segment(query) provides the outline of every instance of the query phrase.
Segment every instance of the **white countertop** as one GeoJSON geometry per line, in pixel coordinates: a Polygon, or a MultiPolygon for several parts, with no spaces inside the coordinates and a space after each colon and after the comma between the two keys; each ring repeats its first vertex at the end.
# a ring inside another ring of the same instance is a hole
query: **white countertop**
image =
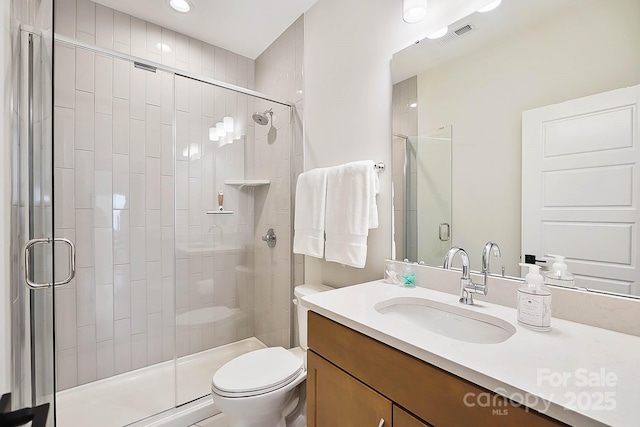
{"type": "Polygon", "coordinates": [[[571,425],[578,426],[640,426],[640,337],[633,336],[581,324],[553,318],[550,332],[535,332],[517,324],[515,309],[484,302],[471,306],[460,305],[457,296],[420,287],[412,289],[387,284],[380,280],[307,296],[302,299],[302,304],[313,311],[357,331],[449,372],[571,425]],[[385,316],[374,309],[376,303],[392,298],[408,296],[424,298],[491,315],[511,323],[518,331],[501,344],[477,344],[459,341],[385,316]]]}

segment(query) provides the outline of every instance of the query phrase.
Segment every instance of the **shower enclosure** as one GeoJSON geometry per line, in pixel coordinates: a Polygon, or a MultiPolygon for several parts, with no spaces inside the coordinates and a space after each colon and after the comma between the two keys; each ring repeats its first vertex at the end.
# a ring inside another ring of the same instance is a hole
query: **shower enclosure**
{"type": "Polygon", "coordinates": [[[14,168],[12,253],[21,260],[12,273],[14,373],[14,394],[20,407],[48,401],[54,404],[48,424],[65,427],[142,425],[171,419],[181,412],[188,414],[180,424],[193,423],[217,412],[209,395],[212,373],[225,362],[242,353],[269,346],[292,346],[291,304],[294,262],[291,255],[293,159],[292,106],[250,90],[59,35],[54,38],[24,27],[16,35],[20,60],[15,71],[14,93],[18,94],[15,114],[14,168]],[[270,227],[276,231],[276,246],[271,248],[262,238],[270,227]],[[39,239],[25,256],[19,254],[32,239],[39,239]],[[257,111],[268,119],[264,124],[251,118],[257,111]],[[24,276],[36,285],[28,290],[24,276]]]}

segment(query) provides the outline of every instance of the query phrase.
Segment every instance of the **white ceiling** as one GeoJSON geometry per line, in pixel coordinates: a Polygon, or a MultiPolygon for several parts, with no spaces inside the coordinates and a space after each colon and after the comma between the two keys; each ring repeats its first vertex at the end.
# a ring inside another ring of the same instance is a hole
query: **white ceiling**
{"type": "Polygon", "coordinates": [[[173,10],[168,4],[168,0],[94,0],[95,2],[195,38],[253,59],[257,58],[269,45],[301,15],[312,7],[318,0],[190,0],[194,7],[189,13],[180,13],[173,10]]]}
{"type": "Polygon", "coordinates": [[[415,44],[393,55],[392,66],[393,84],[397,83],[417,74],[423,73],[440,65],[453,60],[490,43],[498,43],[507,39],[535,24],[543,22],[546,16],[561,13],[575,7],[579,7],[584,0],[509,0],[503,2],[496,10],[486,13],[474,13],[448,26],[451,31],[470,23],[475,29],[450,43],[444,44],[437,40],[430,40],[426,38],[415,44]]]}

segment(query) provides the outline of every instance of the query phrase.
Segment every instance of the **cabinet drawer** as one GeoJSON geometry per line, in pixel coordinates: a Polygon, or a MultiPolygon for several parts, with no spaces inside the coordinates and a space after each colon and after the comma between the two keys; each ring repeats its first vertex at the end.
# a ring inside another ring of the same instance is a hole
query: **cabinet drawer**
{"type": "Polygon", "coordinates": [[[309,348],[391,400],[434,426],[468,425],[485,426],[564,426],[564,424],[528,408],[512,405],[505,399],[485,389],[330,320],[313,312],[309,312],[308,332],[308,342],[309,348]],[[474,396],[482,396],[489,393],[496,405],[492,407],[471,406],[464,403],[469,400],[469,392],[474,396]]]}
{"type": "Polygon", "coordinates": [[[310,350],[307,354],[308,361],[307,390],[307,400],[308,404],[307,419],[307,427],[377,427],[381,425],[392,427],[392,402],[383,396],[314,353],[310,350]]]}
{"type": "Polygon", "coordinates": [[[404,410],[398,406],[394,405],[393,410],[393,427],[431,427],[404,410]]]}

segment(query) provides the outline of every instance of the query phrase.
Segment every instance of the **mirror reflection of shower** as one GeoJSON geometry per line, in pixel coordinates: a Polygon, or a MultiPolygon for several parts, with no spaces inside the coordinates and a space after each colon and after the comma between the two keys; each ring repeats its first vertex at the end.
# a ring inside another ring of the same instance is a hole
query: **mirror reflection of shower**
{"type": "Polygon", "coordinates": [[[255,112],[252,116],[254,122],[262,126],[270,124],[270,128],[267,135],[269,144],[273,143],[277,138],[277,130],[273,124],[273,108],[260,112],[255,112]]]}

